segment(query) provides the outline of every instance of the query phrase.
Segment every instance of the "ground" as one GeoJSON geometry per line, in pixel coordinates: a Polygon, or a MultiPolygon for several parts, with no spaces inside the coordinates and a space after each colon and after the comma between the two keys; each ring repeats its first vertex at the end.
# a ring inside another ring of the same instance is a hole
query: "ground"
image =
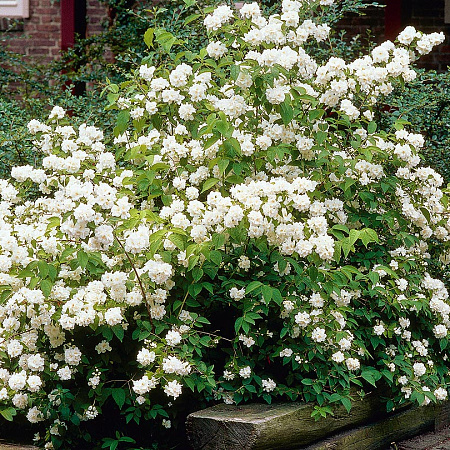
{"type": "Polygon", "coordinates": [[[390,450],[450,450],[450,426],[442,430],[434,432],[430,432],[425,434],[420,435],[414,438],[391,445],[390,450]]]}

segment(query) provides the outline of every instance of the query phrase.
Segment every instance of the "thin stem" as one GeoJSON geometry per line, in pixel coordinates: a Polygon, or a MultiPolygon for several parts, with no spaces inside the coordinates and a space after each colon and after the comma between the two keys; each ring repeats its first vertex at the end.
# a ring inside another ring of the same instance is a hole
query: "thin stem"
{"type": "Polygon", "coordinates": [[[150,299],[147,300],[147,297],[143,286],[142,281],[132,260],[130,256],[121,242],[115,234],[114,237],[124,252],[135,274],[138,281],[143,298],[148,312],[150,323],[153,329],[154,327],[152,319],[151,312],[149,304],[150,302],[151,307],[154,307],[154,302],[150,299]]]}

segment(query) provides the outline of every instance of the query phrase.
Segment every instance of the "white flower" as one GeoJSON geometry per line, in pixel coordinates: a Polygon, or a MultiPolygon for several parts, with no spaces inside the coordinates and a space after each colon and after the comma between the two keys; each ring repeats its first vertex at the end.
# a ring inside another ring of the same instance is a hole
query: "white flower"
{"type": "Polygon", "coordinates": [[[21,355],[23,350],[23,346],[18,340],[14,339],[7,344],[7,352],[10,357],[13,358],[21,355]]]}
{"type": "Polygon", "coordinates": [[[188,362],[182,361],[174,356],[169,356],[165,358],[164,357],[162,367],[163,371],[168,374],[174,373],[181,376],[184,376],[189,374],[191,370],[191,367],[188,362]]]}
{"type": "Polygon", "coordinates": [[[171,346],[175,346],[179,344],[181,342],[182,338],[181,334],[178,331],[174,330],[169,330],[165,337],[167,344],[171,346]]]}
{"type": "Polygon", "coordinates": [[[44,358],[39,355],[41,354],[36,354],[28,357],[27,361],[27,365],[30,370],[35,371],[43,371],[45,362],[44,358]]]}
{"type": "Polygon", "coordinates": [[[64,355],[64,359],[66,363],[72,366],[75,366],[79,364],[81,360],[82,354],[78,347],[74,346],[66,349],[65,350],[64,355]]]}
{"type": "Polygon", "coordinates": [[[299,325],[299,326],[303,328],[307,326],[311,321],[310,315],[308,313],[304,312],[299,312],[295,317],[295,323],[299,325]]]}
{"type": "Polygon", "coordinates": [[[288,357],[292,356],[293,352],[293,350],[289,348],[286,348],[281,351],[280,352],[279,356],[282,357],[288,357]]]}
{"type": "Polygon", "coordinates": [[[358,359],[354,358],[348,358],[346,361],[346,363],[348,370],[353,371],[355,371],[359,369],[360,367],[360,363],[358,359]]]}
{"type": "Polygon", "coordinates": [[[236,300],[240,300],[244,298],[245,296],[245,288],[239,289],[235,287],[234,287],[229,290],[229,294],[232,299],[236,300]]]}
{"type": "Polygon", "coordinates": [[[277,386],[275,382],[270,378],[266,379],[268,380],[263,379],[261,383],[262,383],[262,385],[263,391],[268,392],[269,392],[273,391],[276,387],[277,386]]]}
{"type": "Polygon", "coordinates": [[[435,337],[441,339],[446,337],[448,333],[448,330],[446,326],[441,324],[437,325],[433,328],[434,335],[437,336],[435,337]]]}
{"type": "Polygon", "coordinates": [[[318,327],[314,329],[311,336],[313,341],[316,342],[322,342],[326,340],[327,336],[325,330],[325,329],[318,327]]]}
{"type": "Polygon", "coordinates": [[[42,381],[40,377],[36,375],[30,375],[27,380],[27,382],[30,392],[37,392],[40,388],[42,385],[42,381]]]}
{"type": "Polygon", "coordinates": [[[340,350],[332,355],[332,360],[335,362],[340,363],[344,361],[345,360],[345,356],[344,355],[340,350]]]}
{"type": "Polygon", "coordinates": [[[213,13],[208,15],[204,20],[204,24],[208,31],[213,31],[217,30],[230,20],[233,16],[233,12],[231,8],[227,5],[221,5],[216,8],[213,13]]]}
{"type": "Polygon", "coordinates": [[[399,42],[403,44],[408,45],[416,38],[420,37],[421,34],[415,30],[416,29],[412,26],[407,26],[399,35],[397,39],[398,39],[399,42]]]}
{"type": "Polygon", "coordinates": [[[443,388],[437,388],[434,392],[434,394],[437,400],[440,401],[446,400],[446,399],[448,395],[447,390],[443,388]]]}
{"type": "Polygon", "coordinates": [[[133,381],[133,388],[132,386],[133,391],[139,395],[142,395],[148,392],[152,389],[156,387],[158,383],[156,379],[153,376],[150,380],[145,374],[141,379],[133,381]]]}
{"type": "Polygon", "coordinates": [[[15,391],[23,390],[25,388],[27,379],[25,371],[21,371],[23,372],[12,374],[8,381],[8,384],[11,389],[15,391]]]}
{"type": "Polygon", "coordinates": [[[109,308],[105,313],[105,320],[108,325],[113,326],[118,324],[122,322],[123,318],[122,314],[121,309],[120,307],[109,308]]]}
{"type": "Polygon", "coordinates": [[[143,79],[147,81],[151,81],[153,77],[153,75],[156,69],[154,66],[149,67],[146,65],[141,65],[139,69],[139,74],[143,79]]]}
{"type": "Polygon", "coordinates": [[[27,418],[30,423],[37,423],[44,420],[44,417],[41,411],[35,406],[31,408],[30,408],[27,414],[27,418]]]}
{"type": "Polygon", "coordinates": [[[426,372],[426,366],[422,363],[415,363],[413,366],[414,375],[417,377],[419,377],[423,376],[426,372]]]}
{"type": "Polygon", "coordinates": [[[162,426],[168,429],[170,429],[172,425],[171,426],[171,421],[167,419],[162,419],[162,426]]]}
{"type": "Polygon", "coordinates": [[[65,115],[65,110],[59,106],[54,106],[52,110],[49,115],[49,119],[62,119],[65,115]]]}
{"type": "Polygon", "coordinates": [[[112,348],[109,343],[108,341],[104,340],[95,346],[95,350],[96,350],[98,354],[102,354],[108,352],[112,350],[112,348]]]}
{"type": "Polygon", "coordinates": [[[155,361],[156,355],[154,351],[149,351],[148,349],[144,348],[138,352],[137,356],[137,360],[141,365],[145,366],[149,365],[155,361]]]}
{"type": "Polygon", "coordinates": [[[164,387],[164,392],[165,392],[167,396],[173,397],[175,400],[182,392],[182,385],[175,380],[168,382],[164,387]]]}
{"type": "Polygon", "coordinates": [[[208,55],[215,59],[219,59],[221,57],[227,52],[227,48],[223,43],[219,42],[215,41],[217,42],[210,42],[206,48],[208,55]]]}
{"type": "Polygon", "coordinates": [[[252,371],[250,367],[251,366],[247,366],[242,368],[239,370],[239,375],[243,378],[245,379],[250,378],[252,371]]]}
{"type": "Polygon", "coordinates": [[[61,380],[65,381],[66,380],[70,380],[72,376],[72,371],[69,366],[67,366],[60,368],[57,372],[57,374],[61,380]]]}

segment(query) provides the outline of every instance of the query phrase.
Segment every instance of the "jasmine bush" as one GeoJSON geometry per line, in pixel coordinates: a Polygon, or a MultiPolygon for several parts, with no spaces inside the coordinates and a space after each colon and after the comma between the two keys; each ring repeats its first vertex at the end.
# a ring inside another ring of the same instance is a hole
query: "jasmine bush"
{"type": "Polygon", "coordinates": [[[35,441],[44,448],[73,448],[77,445],[99,446],[98,424],[110,425],[118,434],[103,441],[103,447],[150,445],[134,435],[133,423],[148,426],[149,440],[162,437],[161,428],[181,427],[184,411],[215,401],[237,404],[246,401],[301,400],[315,403],[315,418],[330,414],[335,403],[350,409],[355,397],[382,387],[388,410],[409,401],[422,405],[446,399],[449,380],[447,350],[450,306],[446,287],[429,269],[430,243],[438,240],[445,263],[450,229],[448,202],[439,173],[421,164],[422,135],[410,131],[400,119],[387,131],[378,128],[373,112],[396,83],[411,81],[417,76],[410,63],[443,41],[443,34],[423,34],[409,27],[393,42],[387,42],[352,62],[333,56],[320,64],[305,50],[308,42],[326,42],[331,30],[327,24],[315,22],[334,0],[303,2],[283,0],[281,13],[265,17],[256,3],[246,4],[237,15],[228,5],[199,9],[190,20],[201,20],[208,34],[209,45],[199,51],[175,52],[180,42],[169,33],[151,27],[144,36],[150,49],[158,44],[169,53],[163,65],[155,66],[147,59],[122,83],[107,85],[108,110],[118,113],[113,142],[105,145],[103,130],[86,124],[75,126],[62,107],[55,106],[46,120],[33,119],[27,124],[37,150],[42,153],[42,169],[29,165],[13,167],[10,180],[0,180],[0,233],[1,325],[0,412],[7,420],[20,413],[42,428],[35,441]],[[29,188],[39,189],[37,199],[26,199],[29,188]]]}

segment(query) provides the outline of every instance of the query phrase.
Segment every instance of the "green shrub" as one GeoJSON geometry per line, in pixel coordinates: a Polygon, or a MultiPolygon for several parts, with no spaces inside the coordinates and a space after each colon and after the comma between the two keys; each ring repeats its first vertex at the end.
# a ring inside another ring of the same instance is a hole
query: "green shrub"
{"type": "MultiPolygon", "coordinates": [[[[419,165],[423,136],[411,132],[401,119],[385,130],[376,121],[375,113],[395,84],[414,79],[410,57],[423,54],[442,41],[442,35],[405,30],[397,43],[378,46],[370,54],[350,63],[333,56],[318,64],[304,49],[326,47],[329,28],[318,20],[331,0],[303,3],[285,0],[281,17],[273,14],[267,23],[256,4],[246,6],[237,17],[228,6],[200,10],[200,18],[208,30],[208,45],[196,52],[170,33],[153,26],[144,35],[150,54],[120,82],[106,87],[107,112],[117,116],[111,139],[100,129],[73,120],[57,105],[45,121],[33,119],[27,124],[43,167],[13,166],[9,180],[0,180],[0,320],[0,415],[9,420],[20,413],[41,430],[36,442],[47,448],[109,448],[175,444],[180,438],[186,412],[216,402],[300,400],[314,403],[316,419],[331,413],[335,404],[351,409],[352,401],[379,386],[384,391],[388,411],[409,401],[421,405],[445,399],[449,382],[447,353],[450,306],[445,285],[428,271],[433,242],[446,251],[450,232],[448,198],[441,190],[442,178],[433,170],[419,165]]],[[[96,106],[85,111],[82,121],[96,122],[96,106]]],[[[74,111],[83,105],[69,95],[66,100],[74,111]]]]}
{"type": "Polygon", "coordinates": [[[419,70],[417,79],[398,89],[386,99],[379,112],[380,120],[387,129],[393,122],[399,118],[409,122],[411,127],[424,135],[426,142],[426,146],[422,152],[425,160],[443,176],[446,183],[450,182],[450,154],[448,150],[450,142],[450,74],[431,71],[419,70]]]}

